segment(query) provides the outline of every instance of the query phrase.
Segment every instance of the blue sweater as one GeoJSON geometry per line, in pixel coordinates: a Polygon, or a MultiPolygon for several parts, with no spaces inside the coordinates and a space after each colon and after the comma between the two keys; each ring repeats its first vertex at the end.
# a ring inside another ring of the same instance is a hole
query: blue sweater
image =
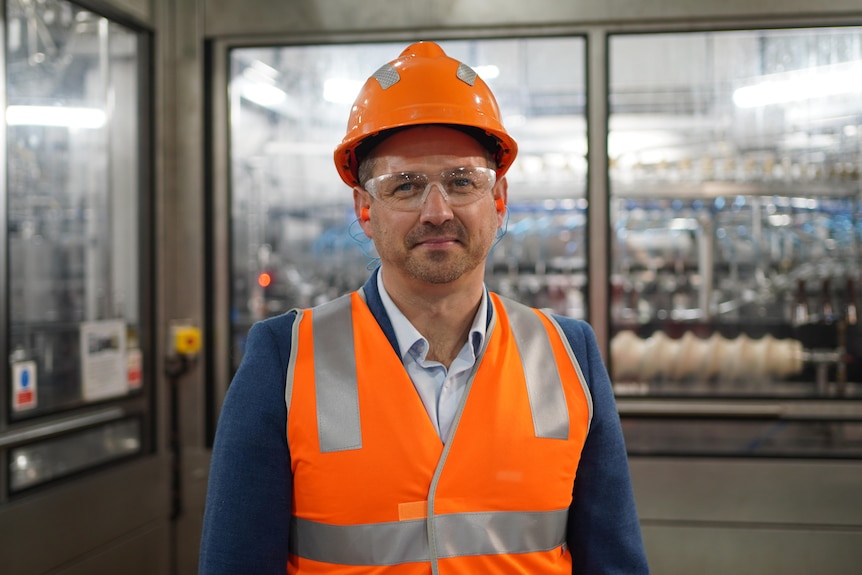
{"type": "MultiPolygon", "coordinates": [[[[289,519],[291,515],[292,474],[286,435],[285,377],[291,346],[291,330],[296,314],[292,312],[256,323],[249,332],[244,358],[225,397],[213,448],[200,553],[199,574],[204,575],[284,575],[286,566],[289,519]]],[[[578,468],[569,515],[567,539],[573,558],[573,573],[582,575],[599,574],[647,574],[648,570],[631,484],[625,447],[610,381],[591,329],[585,322],[556,316],[578,360],[592,394],[593,418],[578,468]]],[[[377,288],[375,274],[364,285],[368,306],[397,352],[398,348],[392,326],[385,312],[377,288]]]]}

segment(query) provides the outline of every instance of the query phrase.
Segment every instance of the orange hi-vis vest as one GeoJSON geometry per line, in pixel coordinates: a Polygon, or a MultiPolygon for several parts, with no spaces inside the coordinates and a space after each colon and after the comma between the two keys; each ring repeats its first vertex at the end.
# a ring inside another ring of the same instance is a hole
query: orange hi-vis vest
{"type": "Polygon", "coordinates": [[[446,442],[440,440],[400,359],[364,301],[362,290],[297,314],[286,383],[287,435],[294,481],[287,572],[299,574],[479,574],[490,573],[571,574],[571,556],[566,543],[566,527],[576,471],[593,412],[587,384],[570,347],[556,322],[549,315],[491,293],[495,313],[446,442]]]}

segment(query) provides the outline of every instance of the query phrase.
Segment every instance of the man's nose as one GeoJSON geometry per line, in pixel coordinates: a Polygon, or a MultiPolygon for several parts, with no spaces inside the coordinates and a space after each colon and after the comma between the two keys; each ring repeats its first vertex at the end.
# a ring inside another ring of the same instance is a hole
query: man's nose
{"type": "Polygon", "coordinates": [[[422,220],[437,223],[444,221],[451,218],[453,214],[448,200],[448,196],[442,184],[438,182],[432,182],[428,184],[428,189],[424,196],[424,200],[421,206],[421,214],[422,220]]]}

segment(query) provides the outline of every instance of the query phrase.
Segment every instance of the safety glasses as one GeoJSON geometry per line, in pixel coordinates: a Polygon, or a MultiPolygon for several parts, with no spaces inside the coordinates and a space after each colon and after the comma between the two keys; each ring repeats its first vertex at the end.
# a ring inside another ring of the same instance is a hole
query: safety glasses
{"type": "Polygon", "coordinates": [[[374,198],[393,210],[404,211],[419,211],[426,200],[433,186],[437,186],[446,201],[453,207],[461,207],[475,202],[490,193],[496,182],[496,172],[491,168],[476,166],[470,166],[444,170],[436,175],[419,172],[401,172],[380,175],[365,182],[364,187],[374,198]]]}

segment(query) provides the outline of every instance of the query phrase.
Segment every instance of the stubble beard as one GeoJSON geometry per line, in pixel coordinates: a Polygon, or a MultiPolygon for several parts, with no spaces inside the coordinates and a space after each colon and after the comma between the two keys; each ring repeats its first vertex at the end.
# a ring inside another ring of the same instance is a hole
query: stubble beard
{"type": "Polygon", "coordinates": [[[488,242],[482,241],[480,246],[471,242],[466,230],[458,224],[451,222],[435,228],[423,228],[411,233],[405,238],[406,254],[403,261],[405,271],[414,278],[431,284],[443,284],[455,281],[467,273],[474,270],[479,266],[483,266],[490,246],[488,242]],[[456,236],[462,248],[461,250],[443,249],[437,250],[420,248],[416,250],[416,246],[424,238],[442,235],[456,236]]]}

